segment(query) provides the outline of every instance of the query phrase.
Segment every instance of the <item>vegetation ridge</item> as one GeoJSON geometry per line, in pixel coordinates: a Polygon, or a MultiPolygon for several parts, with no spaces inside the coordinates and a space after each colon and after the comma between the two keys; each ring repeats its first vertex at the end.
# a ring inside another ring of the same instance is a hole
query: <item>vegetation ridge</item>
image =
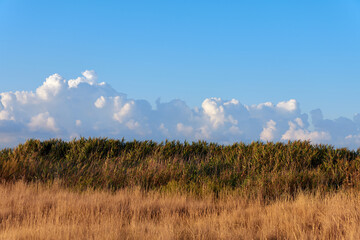
{"type": "Polygon", "coordinates": [[[354,151],[345,148],[337,149],[329,145],[314,145],[307,141],[297,141],[285,143],[274,143],[252,142],[251,144],[237,143],[230,145],[221,145],[204,141],[192,142],[167,141],[159,143],[152,141],[130,141],[101,138],[80,138],[68,142],[58,139],[54,139],[43,141],[32,139],[11,149],[4,149],[0,151],[0,181],[10,183],[20,180],[27,182],[51,183],[55,181],[59,182],[65,187],[81,190],[90,189],[108,189],[114,191],[125,188],[138,187],[143,191],[156,190],[167,192],[177,192],[190,193],[200,196],[211,194],[217,198],[223,191],[234,191],[245,197],[262,199],[267,201],[285,197],[294,197],[300,192],[329,192],[341,189],[355,188],[359,190],[360,178],[360,150],[354,151]]]}

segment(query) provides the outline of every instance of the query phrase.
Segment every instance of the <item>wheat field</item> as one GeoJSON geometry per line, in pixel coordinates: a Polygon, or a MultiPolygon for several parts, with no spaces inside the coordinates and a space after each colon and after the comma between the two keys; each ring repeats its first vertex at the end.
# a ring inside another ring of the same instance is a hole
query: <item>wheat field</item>
{"type": "Polygon", "coordinates": [[[183,194],[162,194],[158,191],[144,193],[139,189],[123,189],[114,193],[97,190],[90,190],[78,192],[62,188],[59,184],[46,185],[42,184],[27,184],[21,181],[11,184],[0,184],[0,239],[360,239],[360,198],[358,192],[341,192],[324,195],[312,195],[300,193],[295,200],[279,200],[266,204],[258,200],[250,200],[230,193],[222,194],[217,200],[210,196],[199,198],[183,194]]]}

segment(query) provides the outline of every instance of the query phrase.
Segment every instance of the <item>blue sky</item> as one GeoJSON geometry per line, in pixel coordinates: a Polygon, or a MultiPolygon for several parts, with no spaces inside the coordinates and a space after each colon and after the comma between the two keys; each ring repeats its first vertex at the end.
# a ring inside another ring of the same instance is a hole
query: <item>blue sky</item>
{"type": "Polygon", "coordinates": [[[71,78],[86,69],[94,69],[102,79],[118,90],[136,98],[143,98],[153,102],[159,97],[164,100],[176,98],[184,99],[191,106],[199,105],[205,97],[238,98],[241,102],[252,104],[267,101],[280,101],[292,98],[297,99],[305,111],[320,107],[326,116],[333,118],[341,115],[350,117],[359,110],[360,68],[360,1],[325,1],[32,1],[2,0],[0,4],[0,75],[2,91],[17,90],[20,86],[25,90],[32,90],[48,75],[58,73],[71,78]]]}
{"type": "Polygon", "coordinates": [[[360,66],[360,0],[280,1],[129,1],[40,1],[0,0],[0,92],[19,91],[35,91],[51,74],[58,73],[66,79],[76,78],[84,70],[95,70],[100,82],[104,81],[117,91],[133,99],[146,99],[154,108],[157,97],[163,102],[181,98],[191,108],[201,105],[206,98],[216,97],[226,100],[236,99],[246,105],[268,102],[276,103],[296,99],[302,112],[307,113],[314,109],[320,108],[325,118],[334,119],[343,116],[352,119],[355,114],[360,112],[360,66]]]}

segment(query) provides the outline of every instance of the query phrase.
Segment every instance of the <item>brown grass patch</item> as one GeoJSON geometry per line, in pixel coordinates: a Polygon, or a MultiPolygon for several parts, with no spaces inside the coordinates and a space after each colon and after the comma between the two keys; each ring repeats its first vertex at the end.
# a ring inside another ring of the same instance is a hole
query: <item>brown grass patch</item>
{"type": "Polygon", "coordinates": [[[266,205],[257,200],[247,200],[234,194],[221,195],[217,201],[211,197],[198,199],[189,195],[163,194],[153,191],[146,194],[138,189],[127,189],[118,191],[114,193],[103,191],[94,191],[76,192],[64,189],[55,184],[48,186],[37,184],[26,184],[20,181],[14,184],[0,184],[0,239],[360,239],[360,198],[358,192],[342,192],[330,194],[325,196],[300,194],[295,200],[278,200],[266,205]]]}

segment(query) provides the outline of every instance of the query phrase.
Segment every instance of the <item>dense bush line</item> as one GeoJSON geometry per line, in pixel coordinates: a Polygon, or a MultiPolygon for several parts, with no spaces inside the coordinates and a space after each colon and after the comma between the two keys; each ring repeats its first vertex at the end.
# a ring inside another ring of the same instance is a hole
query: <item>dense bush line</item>
{"type": "Polygon", "coordinates": [[[260,197],[264,199],[274,199],[284,196],[295,196],[297,192],[330,191],[346,188],[360,188],[360,149],[356,151],[351,151],[345,148],[337,149],[328,145],[313,145],[308,142],[270,143],[254,142],[250,144],[238,143],[231,145],[221,145],[201,141],[192,143],[175,141],[169,141],[158,143],[151,141],[131,141],[117,140],[102,138],[81,138],[70,142],[54,139],[46,141],[30,140],[12,149],[3,149],[0,153],[0,182],[14,182],[21,179],[27,182],[34,182],[38,181],[46,183],[56,180],[65,186],[77,189],[96,188],[104,188],[114,190],[126,187],[140,186],[144,190],[157,189],[161,191],[182,191],[194,193],[199,195],[210,193],[216,196],[223,190],[233,190],[249,197],[260,197]]]}

